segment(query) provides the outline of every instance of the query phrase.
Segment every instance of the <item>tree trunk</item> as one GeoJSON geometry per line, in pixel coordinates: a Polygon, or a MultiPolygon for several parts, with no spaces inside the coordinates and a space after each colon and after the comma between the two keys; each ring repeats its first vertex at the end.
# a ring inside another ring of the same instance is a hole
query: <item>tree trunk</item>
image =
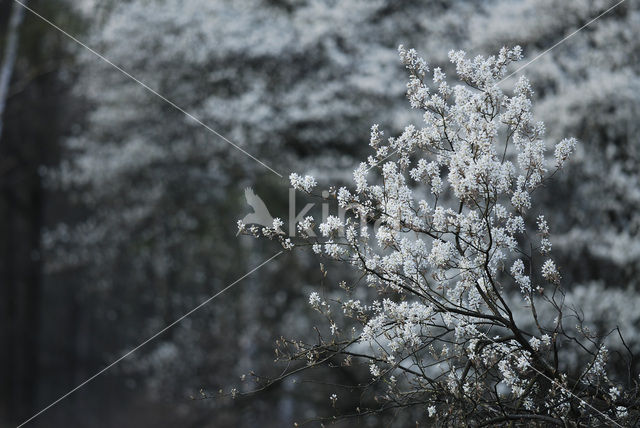
{"type": "MultiPolygon", "coordinates": [[[[9,87],[16,59],[19,37],[19,30],[24,17],[24,7],[14,2],[8,27],[8,31],[7,35],[2,64],[0,67],[0,139],[1,141],[4,122],[3,117],[8,96],[9,87]]],[[[23,4],[27,4],[27,0],[23,0],[23,4]]]]}

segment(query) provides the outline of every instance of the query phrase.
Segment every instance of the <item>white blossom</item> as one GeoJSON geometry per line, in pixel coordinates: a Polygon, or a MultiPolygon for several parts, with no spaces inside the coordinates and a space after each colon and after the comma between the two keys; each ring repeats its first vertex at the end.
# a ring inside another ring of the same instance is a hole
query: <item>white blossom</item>
{"type": "Polygon", "coordinates": [[[437,411],[435,406],[432,405],[427,408],[429,417],[433,417],[436,413],[437,411]]]}
{"type": "Polygon", "coordinates": [[[529,276],[525,274],[525,267],[523,262],[520,258],[514,261],[514,262],[511,268],[511,272],[516,282],[520,287],[522,293],[526,296],[531,292],[531,280],[529,276]]]}
{"type": "Polygon", "coordinates": [[[289,177],[290,183],[293,188],[299,190],[309,193],[316,187],[317,183],[314,177],[307,175],[303,177],[295,173],[291,173],[289,177]]]}
{"type": "Polygon", "coordinates": [[[553,260],[547,259],[544,263],[541,270],[543,277],[549,281],[554,282],[559,281],[560,277],[559,273],[553,260]]]}
{"type": "Polygon", "coordinates": [[[369,366],[370,372],[372,375],[372,376],[376,377],[376,378],[381,376],[381,372],[379,367],[375,364],[372,364],[369,366]]]}
{"type": "Polygon", "coordinates": [[[431,251],[428,256],[429,263],[435,267],[445,267],[452,257],[454,253],[454,249],[453,244],[439,240],[435,240],[432,247],[431,251]]]}
{"type": "Polygon", "coordinates": [[[312,307],[316,308],[320,306],[321,299],[318,292],[312,292],[309,297],[309,303],[312,307]]]}
{"type": "Polygon", "coordinates": [[[331,394],[329,398],[332,402],[332,404],[336,405],[335,404],[338,398],[337,394],[333,393],[334,394],[331,394]]]}
{"type": "Polygon", "coordinates": [[[563,139],[556,145],[554,155],[556,162],[556,167],[561,168],[570,155],[575,149],[577,142],[573,137],[568,139],[563,139]]]}
{"type": "Polygon", "coordinates": [[[333,216],[328,216],[326,220],[321,225],[320,223],[319,229],[323,236],[328,237],[337,232],[343,227],[343,224],[339,217],[333,216]]]}

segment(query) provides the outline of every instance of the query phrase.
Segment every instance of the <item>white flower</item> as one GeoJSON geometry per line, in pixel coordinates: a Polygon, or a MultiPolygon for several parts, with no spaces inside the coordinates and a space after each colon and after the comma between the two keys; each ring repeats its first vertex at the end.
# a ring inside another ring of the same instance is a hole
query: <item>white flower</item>
{"type": "Polygon", "coordinates": [[[375,377],[379,377],[381,376],[381,372],[379,367],[375,364],[371,364],[369,368],[370,368],[370,373],[375,377]]]}
{"type": "Polygon", "coordinates": [[[517,215],[519,216],[512,217],[507,220],[506,228],[509,233],[511,234],[515,234],[519,232],[521,233],[525,231],[525,225],[524,220],[521,216],[517,215]]]}
{"type": "Polygon", "coordinates": [[[329,398],[334,408],[337,401],[338,397],[337,394],[333,393],[334,394],[331,394],[329,398]]]}
{"type": "Polygon", "coordinates": [[[365,191],[368,187],[366,176],[369,169],[368,165],[366,163],[362,162],[358,168],[354,172],[354,181],[356,185],[356,189],[357,193],[361,193],[365,191]]]}
{"type": "Polygon", "coordinates": [[[624,418],[628,416],[628,410],[626,407],[622,406],[617,406],[616,409],[616,416],[619,418],[624,418]]]}
{"type": "Polygon", "coordinates": [[[529,343],[534,350],[539,350],[541,342],[539,339],[534,336],[529,340],[529,343]]]}
{"type": "Polygon", "coordinates": [[[556,167],[561,168],[570,155],[576,147],[577,141],[575,138],[570,138],[568,139],[563,139],[556,145],[554,154],[556,162],[556,167]]]}
{"type": "Polygon", "coordinates": [[[294,189],[299,190],[310,193],[317,184],[316,180],[311,176],[307,175],[303,177],[295,173],[291,173],[289,177],[291,185],[294,189]]]}
{"type": "Polygon", "coordinates": [[[336,335],[337,331],[338,333],[338,328],[336,324],[333,322],[331,322],[330,325],[330,330],[332,335],[336,335]]]}
{"type": "Polygon", "coordinates": [[[443,183],[440,174],[440,169],[438,163],[434,161],[428,162],[424,159],[420,159],[416,167],[410,171],[410,176],[416,181],[426,180],[426,182],[430,184],[432,194],[438,195],[442,190],[443,183]]]}
{"type": "Polygon", "coordinates": [[[609,389],[609,396],[610,396],[612,400],[617,400],[615,399],[619,398],[621,392],[618,388],[614,386],[609,389]]]}
{"type": "Polygon", "coordinates": [[[298,223],[297,227],[298,231],[304,235],[309,235],[314,236],[316,235],[310,235],[313,233],[314,219],[312,216],[308,216],[298,223]]]}
{"type": "Polygon", "coordinates": [[[341,256],[346,252],[345,248],[339,244],[338,244],[331,240],[330,240],[325,243],[324,248],[325,252],[328,256],[332,258],[337,259],[341,256]]]}
{"type": "Polygon", "coordinates": [[[370,145],[375,149],[377,149],[382,140],[382,138],[384,134],[384,132],[379,129],[379,124],[373,124],[371,128],[370,141],[370,145]]]}
{"type": "Polygon", "coordinates": [[[440,67],[437,67],[433,69],[433,79],[434,83],[438,84],[443,81],[444,81],[446,77],[444,73],[442,71],[440,67]]]}
{"type": "Polygon", "coordinates": [[[531,207],[531,201],[529,193],[525,190],[519,186],[514,192],[511,201],[513,206],[518,210],[523,211],[531,207]]]}
{"type": "Polygon", "coordinates": [[[526,296],[531,292],[531,280],[529,276],[524,274],[525,268],[524,264],[521,259],[517,259],[513,264],[510,271],[516,282],[520,287],[522,293],[526,296]]]}
{"type": "Polygon", "coordinates": [[[540,242],[540,252],[543,256],[547,254],[551,251],[552,245],[549,239],[545,238],[542,238],[540,242]]]}
{"type": "Polygon", "coordinates": [[[343,187],[342,187],[338,190],[337,199],[340,207],[345,208],[346,208],[351,201],[353,197],[351,193],[349,192],[347,188],[343,187]]]}
{"type": "Polygon", "coordinates": [[[432,405],[433,406],[429,406],[427,410],[428,410],[428,413],[429,417],[433,417],[436,413],[436,407],[432,405]]]}
{"type": "Polygon", "coordinates": [[[320,306],[321,299],[318,292],[312,292],[309,297],[309,303],[312,307],[316,308],[320,306]]]}
{"type": "Polygon", "coordinates": [[[537,218],[537,225],[539,233],[544,237],[546,237],[549,233],[549,227],[544,215],[539,215],[537,218]]]}
{"type": "Polygon", "coordinates": [[[432,247],[431,251],[428,256],[429,263],[435,267],[444,267],[450,262],[454,252],[454,247],[452,243],[439,240],[435,240],[432,247]]]}
{"type": "Polygon", "coordinates": [[[343,223],[338,217],[334,216],[328,216],[324,223],[320,224],[319,229],[323,236],[328,237],[334,233],[338,231],[343,227],[343,223]]]}
{"type": "Polygon", "coordinates": [[[399,55],[403,64],[405,65],[407,69],[414,71],[423,77],[428,71],[428,67],[426,61],[422,58],[418,56],[417,52],[413,49],[406,50],[403,45],[399,45],[398,49],[399,55]]]}
{"type": "Polygon", "coordinates": [[[560,278],[560,275],[553,260],[549,259],[544,262],[541,270],[542,276],[546,279],[551,282],[559,282],[560,278]]]}
{"type": "Polygon", "coordinates": [[[290,238],[286,238],[286,239],[281,240],[281,245],[282,245],[284,249],[289,250],[293,249],[295,245],[293,243],[290,238]]]}

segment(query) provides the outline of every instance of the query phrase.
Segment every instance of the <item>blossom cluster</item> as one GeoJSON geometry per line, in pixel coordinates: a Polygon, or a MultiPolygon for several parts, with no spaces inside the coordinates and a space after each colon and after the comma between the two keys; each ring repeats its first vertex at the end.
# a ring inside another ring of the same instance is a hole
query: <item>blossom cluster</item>
{"type": "MultiPolygon", "coordinates": [[[[370,145],[375,153],[353,171],[354,188],[342,187],[332,193],[347,214],[346,219],[330,215],[319,227],[321,237],[311,239],[314,253],[346,262],[360,273],[366,284],[387,297],[367,305],[352,299],[340,305],[345,316],[354,319],[360,330],[338,327],[336,315],[322,303],[317,293],[311,293],[310,304],[329,318],[333,346],[347,330],[360,355],[370,358],[369,371],[374,380],[386,379],[395,390],[394,401],[406,399],[401,387],[423,392],[428,415],[435,416],[437,398],[444,389],[458,404],[450,413],[461,412],[466,403],[489,413],[496,402],[509,407],[518,401],[525,411],[563,419],[572,399],[566,374],[557,371],[557,356],[552,353],[563,322],[561,303],[556,300],[562,277],[551,255],[550,229],[543,214],[538,215],[535,229],[528,227],[533,193],[545,184],[545,179],[562,167],[575,148],[575,139],[565,139],[556,145],[553,167],[547,159],[544,124],[534,120],[531,101],[532,89],[526,78],[520,76],[509,95],[499,87],[511,63],[521,58],[521,48],[502,49],[497,56],[469,58],[460,50],[448,54],[462,83],[451,87],[440,67],[433,70],[434,89],[427,83],[428,64],[413,51],[399,46],[400,59],[410,73],[406,93],[412,107],[421,111],[424,121],[420,128],[409,124],[399,136],[386,139],[378,124],[371,128],[370,145]],[[514,305],[527,307],[537,331],[523,331],[514,317],[514,305]],[[556,311],[555,319],[538,319],[539,307],[546,306],[556,311]],[[545,403],[545,383],[551,380],[558,387],[545,403]],[[407,375],[404,384],[396,380],[399,373],[407,375]],[[529,230],[537,230],[538,238],[532,238],[529,230]],[[368,231],[373,222],[374,234],[368,231]]],[[[591,354],[591,363],[584,376],[606,381],[606,349],[600,348],[591,354]]],[[[292,186],[307,191],[316,185],[314,178],[291,174],[292,186]]],[[[306,219],[298,225],[301,231],[313,227],[313,221],[306,219]]]]}

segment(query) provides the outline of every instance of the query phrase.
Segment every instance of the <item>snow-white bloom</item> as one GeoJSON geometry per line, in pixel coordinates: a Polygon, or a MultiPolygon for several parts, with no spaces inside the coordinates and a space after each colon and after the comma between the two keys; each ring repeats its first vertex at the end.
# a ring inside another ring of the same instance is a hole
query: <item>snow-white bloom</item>
{"type": "Polygon", "coordinates": [[[338,398],[337,394],[333,393],[334,394],[331,394],[329,398],[333,406],[335,407],[336,401],[337,403],[338,398]]]}
{"type": "Polygon", "coordinates": [[[435,406],[432,405],[427,408],[429,417],[433,417],[436,413],[436,411],[437,411],[435,406]]]}
{"type": "Polygon", "coordinates": [[[537,227],[540,234],[544,237],[548,236],[549,232],[549,227],[544,215],[539,215],[537,218],[537,227]]]}
{"type": "Polygon", "coordinates": [[[336,335],[338,331],[338,326],[334,323],[336,322],[331,322],[330,325],[330,330],[332,335],[336,335]]]}
{"type": "Polygon", "coordinates": [[[541,270],[542,276],[546,279],[551,282],[556,282],[560,280],[560,275],[555,264],[553,260],[547,259],[544,263],[541,270]]]}
{"type": "Polygon", "coordinates": [[[432,266],[441,268],[446,266],[450,262],[455,250],[453,244],[449,242],[445,242],[440,240],[434,240],[431,251],[429,254],[427,259],[432,266]]]}
{"type": "Polygon", "coordinates": [[[513,206],[519,211],[525,211],[531,207],[531,200],[529,192],[521,186],[519,182],[518,186],[513,193],[511,200],[513,206]]]}
{"type": "Polygon", "coordinates": [[[372,375],[372,376],[376,377],[376,378],[381,376],[381,371],[377,364],[372,364],[368,367],[370,368],[370,372],[372,375]]]}
{"type": "Polygon", "coordinates": [[[328,216],[326,220],[319,226],[320,231],[324,237],[328,237],[337,232],[340,231],[343,226],[342,222],[339,217],[333,216],[328,216]]]}
{"type": "Polygon", "coordinates": [[[353,196],[346,187],[341,187],[338,191],[337,196],[338,202],[340,207],[344,208],[348,207],[349,204],[352,200],[353,196]]]}
{"type": "Polygon", "coordinates": [[[626,407],[622,406],[617,406],[616,409],[616,416],[619,418],[626,418],[628,415],[628,410],[626,407]]]}
{"type": "Polygon", "coordinates": [[[293,249],[295,245],[291,240],[290,238],[285,238],[280,241],[284,249],[289,250],[293,249]]]}
{"type": "Polygon", "coordinates": [[[526,296],[531,292],[531,280],[529,276],[525,274],[525,267],[523,262],[520,258],[514,261],[514,262],[511,268],[511,273],[514,278],[516,282],[520,287],[522,293],[526,296]]]}
{"type": "Polygon", "coordinates": [[[562,139],[556,146],[554,154],[557,168],[561,168],[570,155],[575,149],[577,142],[575,138],[562,139]]]}
{"type": "Polygon", "coordinates": [[[314,219],[312,216],[306,216],[303,220],[298,223],[297,227],[298,231],[304,235],[309,235],[307,234],[313,233],[314,219]]]}
{"type": "Polygon", "coordinates": [[[614,386],[612,386],[609,390],[609,395],[612,400],[617,400],[615,399],[619,398],[621,392],[619,388],[614,386]]]}
{"type": "Polygon", "coordinates": [[[538,350],[540,349],[540,345],[541,343],[540,339],[539,339],[534,336],[530,338],[529,343],[533,349],[537,351],[538,350]]]}
{"type": "Polygon", "coordinates": [[[295,173],[291,173],[289,177],[290,183],[293,188],[299,190],[309,193],[316,187],[317,183],[314,177],[307,175],[303,177],[295,173]]]}
{"type": "Polygon", "coordinates": [[[399,55],[403,64],[405,64],[406,68],[417,73],[423,77],[428,71],[428,67],[426,61],[418,55],[415,49],[406,50],[402,44],[398,48],[399,55]]]}
{"type": "Polygon", "coordinates": [[[540,252],[543,256],[547,254],[551,251],[552,247],[551,241],[547,238],[542,238],[540,242],[540,252]]]}
{"type": "Polygon", "coordinates": [[[356,192],[361,193],[367,189],[368,185],[366,176],[369,169],[368,164],[363,162],[353,173],[354,179],[356,186],[356,192]]]}
{"type": "Polygon", "coordinates": [[[324,250],[327,255],[332,258],[337,259],[341,256],[346,253],[347,250],[340,244],[337,243],[332,240],[330,240],[326,242],[324,246],[324,250]]]}
{"type": "Polygon", "coordinates": [[[319,293],[317,292],[311,292],[309,298],[309,303],[312,307],[316,308],[320,306],[321,299],[319,293]]]}

